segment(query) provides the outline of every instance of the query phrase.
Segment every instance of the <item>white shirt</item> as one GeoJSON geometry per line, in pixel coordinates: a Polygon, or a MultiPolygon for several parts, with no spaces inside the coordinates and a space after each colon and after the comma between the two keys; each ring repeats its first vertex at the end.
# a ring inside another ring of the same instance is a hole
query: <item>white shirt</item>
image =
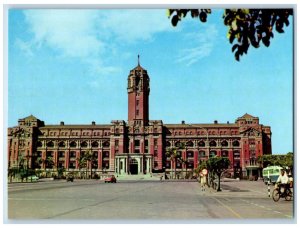
{"type": "Polygon", "coordinates": [[[277,182],[278,183],[287,184],[289,181],[289,179],[287,175],[286,176],[286,172],[283,176],[281,175],[278,177],[277,182]]]}

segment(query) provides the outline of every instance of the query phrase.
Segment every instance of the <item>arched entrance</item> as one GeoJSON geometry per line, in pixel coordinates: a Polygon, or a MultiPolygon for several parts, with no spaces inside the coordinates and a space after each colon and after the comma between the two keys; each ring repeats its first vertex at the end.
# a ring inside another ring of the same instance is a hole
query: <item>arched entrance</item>
{"type": "Polygon", "coordinates": [[[130,174],[134,175],[138,174],[138,161],[136,159],[132,158],[130,161],[130,174]]]}

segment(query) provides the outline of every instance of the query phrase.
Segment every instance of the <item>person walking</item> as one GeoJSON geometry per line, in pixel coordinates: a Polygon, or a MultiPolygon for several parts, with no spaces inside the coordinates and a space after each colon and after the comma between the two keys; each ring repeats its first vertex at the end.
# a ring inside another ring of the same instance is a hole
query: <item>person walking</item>
{"type": "Polygon", "coordinates": [[[206,187],[205,189],[206,183],[206,175],[203,175],[201,172],[200,177],[200,179],[201,191],[205,191],[206,187]]]}

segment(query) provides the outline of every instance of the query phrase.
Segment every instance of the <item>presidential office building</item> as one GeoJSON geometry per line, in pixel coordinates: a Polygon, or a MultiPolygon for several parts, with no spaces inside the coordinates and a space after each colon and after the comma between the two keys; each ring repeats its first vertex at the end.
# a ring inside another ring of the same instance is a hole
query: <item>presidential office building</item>
{"type": "Polygon", "coordinates": [[[165,155],[169,148],[178,147],[181,143],[186,146],[178,151],[185,162],[176,162],[176,171],[182,173],[192,171],[202,161],[214,156],[228,157],[232,164],[229,171],[232,176],[244,177],[258,174],[257,156],[265,154],[271,154],[271,127],[260,124],[258,117],[247,114],[237,118],[234,123],[220,123],[216,120],[212,123],[196,124],[182,122],[175,124],[164,124],[162,120],[149,120],[149,106],[150,80],[147,71],[141,67],[138,60],[138,65],[130,71],[127,82],[128,104],[128,121],[120,120],[112,120],[110,124],[100,125],[93,122],[83,125],[67,125],[62,122],[56,125],[48,125],[32,115],[18,120],[18,126],[8,128],[8,167],[17,167],[21,157],[25,158],[29,168],[52,169],[63,168],[67,171],[80,171],[78,160],[83,153],[92,152],[95,160],[91,164],[93,172],[98,174],[109,173],[119,175],[151,175],[157,173],[165,173],[169,175],[175,164],[165,155]],[[50,157],[55,164],[41,163],[36,161],[46,160],[50,157]]]}

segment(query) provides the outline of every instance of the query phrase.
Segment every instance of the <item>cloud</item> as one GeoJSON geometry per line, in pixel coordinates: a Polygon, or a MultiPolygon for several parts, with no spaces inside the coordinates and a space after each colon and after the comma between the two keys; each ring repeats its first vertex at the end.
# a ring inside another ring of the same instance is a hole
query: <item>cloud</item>
{"type": "Polygon", "coordinates": [[[176,62],[181,63],[183,63],[189,66],[199,61],[205,57],[209,56],[212,52],[214,48],[216,40],[217,40],[218,32],[215,25],[206,25],[204,31],[202,32],[199,31],[195,32],[188,33],[184,36],[184,40],[186,40],[187,48],[181,49],[177,56],[176,62]]]}
{"type": "Polygon", "coordinates": [[[48,47],[55,51],[56,54],[63,58],[79,58],[81,62],[87,65],[91,72],[105,74],[121,71],[118,67],[112,65],[109,61],[114,56],[118,57],[123,55],[123,51],[120,50],[119,45],[124,45],[143,40],[151,41],[156,33],[173,30],[171,25],[170,27],[170,22],[166,16],[165,10],[100,10],[74,10],[56,9],[52,10],[48,9],[44,10],[34,9],[36,10],[24,10],[25,20],[27,24],[29,32],[33,35],[31,40],[26,42],[20,39],[16,41],[20,50],[28,55],[33,55],[35,50],[41,48],[48,47]]]}
{"type": "Polygon", "coordinates": [[[32,45],[30,42],[26,42],[18,38],[15,40],[15,44],[25,55],[30,57],[33,56],[32,45]]]}
{"type": "Polygon", "coordinates": [[[96,37],[95,28],[95,20],[98,16],[92,11],[70,10],[25,10],[24,13],[30,30],[34,35],[33,43],[39,46],[46,45],[56,50],[60,50],[61,55],[68,57],[78,57],[82,58],[90,56],[98,56],[104,48],[105,45],[96,37]]]}
{"type": "Polygon", "coordinates": [[[143,9],[132,9],[130,10],[118,10],[108,11],[103,14],[103,19],[99,22],[101,23],[101,27],[111,32],[111,35],[115,37],[117,40],[121,40],[127,42],[134,42],[140,40],[152,40],[154,35],[159,32],[172,31],[173,29],[169,20],[166,15],[165,10],[143,9]]]}

